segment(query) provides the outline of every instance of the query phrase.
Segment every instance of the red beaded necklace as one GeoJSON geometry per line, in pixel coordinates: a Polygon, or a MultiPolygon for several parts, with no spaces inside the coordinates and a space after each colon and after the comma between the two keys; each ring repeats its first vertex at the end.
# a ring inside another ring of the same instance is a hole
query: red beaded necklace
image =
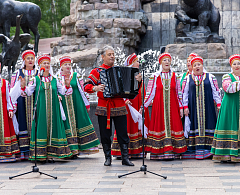
{"type": "MultiPolygon", "coordinates": [[[[192,73],[192,77],[196,86],[200,86],[202,84],[204,73],[203,73],[200,78],[200,80],[196,81],[195,82],[195,78],[193,74],[192,73]]],[[[197,75],[196,74],[196,76],[197,76],[197,75]]]]}

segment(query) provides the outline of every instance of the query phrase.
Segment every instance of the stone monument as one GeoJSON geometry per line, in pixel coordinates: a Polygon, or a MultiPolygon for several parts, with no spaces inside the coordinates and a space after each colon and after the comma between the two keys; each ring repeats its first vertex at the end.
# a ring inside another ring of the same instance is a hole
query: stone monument
{"type": "MultiPolygon", "coordinates": [[[[30,2],[21,2],[13,0],[0,0],[0,33],[2,33],[9,38],[10,38],[10,30],[11,26],[16,26],[16,17],[19,15],[23,14],[22,19],[20,25],[24,33],[30,33],[30,29],[32,31],[35,37],[35,43],[34,50],[37,55],[38,50],[38,46],[40,35],[38,31],[38,24],[41,19],[41,10],[39,6],[30,2]]],[[[3,44],[3,51],[7,51],[5,49],[6,44],[3,44]]],[[[26,43],[25,49],[28,49],[26,43]]]]}
{"type": "Polygon", "coordinates": [[[6,66],[8,67],[8,77],[9,83],[11,80],[11,71],[12,69],[12,74],[15,70],[15,66],[19,56],[21,48],[25,46],[24,45],[28,44],[31,38],[31,35],[28,33],[20,34],[20,25],[23,14],[22,15],[18,15],[16,18],[16,29],[14,38],[11,40],[6,36],[2,34],[0,34],[0,43],[4,43],[6,51],[2,54],[0,56],[1,68],[1,72],[2,74],[3,67],[6,66]]]}
{"type": "Polygon", "coordinates": [[[223,37],[219,35],[220,14],[218,9],[214,6],[210,0],[181,0],[175,11],[175,18],[179,21],[176,30],[176,36],[175,43],[226,43],[223,37]]]}
{"type": "Polygon", "coordinates": [[[178,5],[175,11],[175,18],[177,19],[176,36],[174,43],[167,45],[165,51],[170,53],[174,56],[177,56],[181,59],[187,59],[188,55],[193,52],[199,54],[204,60],[204,65],[208,71],[213,72],[228,72],[230,67],[225,65],[228,64],[228,60],[229,55],[227,46],[225,45],[225,41],[223,37],[219,35],[219,26],[221,18],[218,9],[212,4],[211,0],[180,0],[178,5]]]}
{"type": "MultiPolygon", "coordinates": [[[[141,40],[140,37],[146,33],[146,28],[148,20],[144,12],[141,8],[141,3],[144,1],[136,0],[72,0],[70,7],[70,15],[63,18],[61,22],[62,30],[61,29],[62,37],[60,41],[51,43],[52,52],[51,55],[59,58],[67,53],[72,58],[74,63],[77,63],[80,68],[85,68],[89,67],[92,68],[96,59],[98,50],[107,44],[111,45],[115,48],[119,47],[128,54],[134,52],[141,40]]],[[[149,0],[145,0],[146,2],[150,2],[149,0]]]]}

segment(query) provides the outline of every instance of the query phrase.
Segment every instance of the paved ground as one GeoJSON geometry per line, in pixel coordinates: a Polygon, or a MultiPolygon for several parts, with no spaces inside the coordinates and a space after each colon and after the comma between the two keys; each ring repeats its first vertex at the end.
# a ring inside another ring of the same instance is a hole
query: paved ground
{"type": "Polygon", "coordinates": [[[57,180],[35,173],[9,180],[8,177],[31,170],[32,162],[0,163],[0,195],[63,195],[88,194],[96,195],[101,194],[118,195],[122,194],[153,195],[232,195],[240,193],[240,164],[228,163],[224,164],[211,162],[213,160],[188,160],[164,161],[150,161],[148,156],[145,162],[148,166],[148,170],[165,175],[169,178],[165,180],[149,173],[148,172],[145,176],[143,172],[121,178],[117,178],[118,175],[138,170],[142,164],[142,160],[134,160],[135,167],[130,167],[122,166],[120,160],[113,160],[113,165],[110,167],[103,166],[104,159],[102,149],[100,153],[88,156],[81,156],[77,159],[63,162],[56,162],[52,164],[39,165],[40,171],[57,176],[57,180]]]}

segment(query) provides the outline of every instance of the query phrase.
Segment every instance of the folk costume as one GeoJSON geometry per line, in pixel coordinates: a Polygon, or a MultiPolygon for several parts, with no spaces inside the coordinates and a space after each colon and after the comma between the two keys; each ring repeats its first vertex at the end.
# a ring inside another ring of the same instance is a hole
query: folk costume
{"type": "MultiPolygon", "coordinates": [[[[38,75],[31,80],[27,87],[21,89],[23,97],[30,96],[35,92],[35,97],[34,101],[36,101],[37,94],[40,86],[39,96],[37,106],[37,160],[45,160],[49,157],[53,157],[60,158],[71,157],[72,153],[68,145],[63,122],[61,116],[60,106],[58,98],[58,93],[63,95],[67,95],[72,93],[72,89],[64,86],[54,77],[52,75],[50,69],[50,74],[46,77],[42,76],[42,80],[40,80],[40,75],[38,75]]],[[[30,146],[30,155],[29,159],[34,161],[35,155],[35,119],[32,124],[32,128],[30,146]]],[[[48,60],[50,62],[50,55],[43,55],[38,57],[38,64],[40,65],[44,60],[48,60]]]]}
{"type": "MultiPolygon", "coordinates": [[[[83,79],[75,72],[71,72],[71,80],[70,84],[74,92],[70,95],[60,95],[62,98],[62,103],[64,111],[66,116],[66,120],[64,122],[65,130],[69,146],[73,155],[77,155],[81,153],[90,154],[99,152],[98,146],[100,143],[97,136],[92,123],[87,112],[87,109],[90,108],[90,104],[84,92],[83,87],[83,79]]],[[[71,63],[71,58],[66,56],[59,59],[60,63],[60,69],[66,63],[71,63]]],[[[61,71],[58,75],[59,82],[64,84],[65,78],[64,80],[64,76],[61,71]]]]}
{"type": "MultiPolygon", "coordinates": [[[[139,94],[133,99],[129,99],[132,104],[130,108],[129,107],[128,105],[126,106],[128,114],[127,115],[127,130],[130,141],[128,147],[128,153],[130,158],[138,158],[142,157],[142,136],[141,129],[139,129],[139,125],[136,121],[135,123],[130,110],[128,110],[132,107],[137,110],[138,112],[142,104],[144,97],[142,97],[142,92],[143,88],[141,83],[141,87],[139,89],[139,94]]],[[[120,157],[121,155],[120,147],[119,146],[116,131],[115,131],[113,140],[112,149],[112,155],[116,157],[120,157]]],[[[133,53],[126,59],[125,66],[127,66],[131,67],[138,59],[135,53],[133,53]]],[[[147,107],[145,114],[145,127],[144,131],[147,131],[149,126],[150,120],[148,108],[147,107]]]]}
{"type": "MultiPolygon", "coordinates": [[[[209,157],[213,154],[210,153],[211,149],[214,132],[216,125],[217,120],[215,111],[214,100],[219,107],[221,104],[221,100],[220,93],[217,82],[215,76],[209,73],[203,72],[203,75],[196,75],[192,74],[187,76],[183,83],[183,103],[184,109],[188,108],[190,121],[189,128],[185,129],[185,131],[190,131],[185,134],[188,136],[188,150],[185,154],[181,154],[183,159],[204,159],[209,157]]],[[[196,62],[203,64],[203,59],[200,57],[196,57],[191,60],[192,65],[196,62]]]]}
{"type": "MultiPolygon", "coordinates": [[[[184,80],[188,75],[192,73],[191,71],[190,73],[189,69],[187,72],[183,73],[180,77],[180,84],[182,90],[182,85],[184,80]]],[[[193,58],[198,56],[199,55],[195,53],[191,53],[188,58],[188,60],[191,60],[193,58]]]]}
{"type": "MultiPolygon", "coordinates": [[[[19,126],[19,133],[18,138],[19,146],[21,153],[15,156],[18,158],[22,160],[30,158],[29,157],[29,151],[31,132],[32,127],[33,105],[34,99],[34,95],[27,97],[23,97],[19,96],[14,104],[17,108],[16,115],[19,126]]],[[[25,67],[25,59],[29,56],[34,56],[34,60],[35,58],[35,54],[33,50],[27,50],[22,53],[23,66],[12,75],[11,84],[11,97],[14,93],[14,96],[18,94],[19,89],[19,85],[17,88],[19,77],[20,76],[26,80],[26,84],[28,85],[30,80],[38,74],[37,65],[33,65],[36,66],[31,70],[26,70],[25,67]]]]}
{"type": "MultiPolygon", "coordinates": [[[[180,88],[179,81],[175,73],[170,70],[169,72],[163,72],[161,66],[160,71],[156,72],[150,77],[147,89],[147,94],[145,98],[145,109],[149,106],[153,100],[151,119],[148,135],[146,150],[151,153],[150,159],[172,159],[179,158],[180,154],[185,152],[187,148],[183,132],[183,129],[180,115],[180,111],[183,107],[181,101],[182,97],[182,93],[180,88]]],[[[163,53],[159,58],[159,63],[161,64],[164,58],[170,58],[171,61],[171,55],[167,53],[163,53]]]]}
{"type": "MultiPolygon", "coordinates": [[[[133,166],[133,164],[129,161],[128,156],[128,148],[129,138],[127,134],[127,118],[126,116],[127,112],[125,104],[123,98],[104,98],[103,92],[99,91],[97,94],[98,98],[98,103],[95,114],[98,116],[98,120],[102,145],[106,160],[104,164],[106,166],[110,166],[112,161],[111,152],[111,137],[112,133],[111,126],[113,120],[115,126],[118,139],[118,143],[120,144],[122,159],[122,164],[124,165],[133,166]]],[[[103,64],[98,68],[93,69],[90,74],[84,85],[85,91],[89,93],[95,93],[94,87],[101,84],[99,71],[110,68],[112,67],[107,65],[103,64]]]]}
{"type": "MultiPolygon", "coordinates": [[[[182,91],[183,88],[182,87],[184,79],[189,75],[192,74],[192,71],[188,70],[188,71],[184,73],[181,75],[180,76],[180,85],[182,91]]],[[[188,126],[190,119],[189,121],[189,117],[186,117],[185,114],[182,118],[182,123],[184,131],[186,127],[185,126],[185,125],[188,126]]],[[[195,53],[191,53],[187,59],[187,61],[191,61],[193,58],[198,56],[199,55],[195,53]]],[[[188,142],[188,137],[189,136],[185,137],[186,141],[187,144],[188,142]]]]}
{"type": "MultiPolygon", "coordinates": [[[[230,73],[224,75],[222,79],[222,85],[225,92],[222,102],[218,117],[216,128],[214,135],[212,147],[211,152],[213,155],[213,160],[225,161],[240,162],[240,149],[239,145],[240,141],[239,120],[240,116],[240,108],[239,104],[240,94],[240,77],[233,74],[234,73],[230,73]]],[[[231,67],[234,61],[235,60],[240,60],[240,55],[236,54],[229,58],[230,63],[231,67]]]]}
{"type": "Polygon", "coordinates": [[[9,92],[10,94],[10,86],[8,82],[4,79],[0,78],[0,162],[9,162],[16,161],[15,154],[20,152],[15,132],[12,119],[9,117],[9,113],[8,112],[12,111],[12,113],[14,109],[9,92]]]}

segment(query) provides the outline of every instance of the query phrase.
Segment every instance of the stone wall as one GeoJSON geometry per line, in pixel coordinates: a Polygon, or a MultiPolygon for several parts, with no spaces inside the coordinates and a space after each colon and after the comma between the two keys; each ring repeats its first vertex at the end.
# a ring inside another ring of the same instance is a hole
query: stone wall
{"type": "Polygon", "coordinates": [[[116,48],[118,47],[127,52],[125,53],[131,53],[135,51],[141,40],[140,36],[146,32],[147,21],[147,17],[141,9],[140,0],[87,0],[72,0],[70,6],[70,15],[65,17],[61,21],[62,30],[61,31],[62,36],[60,41],[54,42],[51,43],[52,53],[50,55],[60,57],[67,54],[72,57],[74,63],[78,63],[80,68],[91,67],[94,63],[97,54],[97,50],[107,44],[111,45],[116,48]]]}
{"type": "MultiPolygon", "coordinates": [[[[149,20],[145,37],[143,38],[138,51],[141,52],[145,51],[149,49],[158,50],[167,45],[174,43],[175,33],[176,20],[174,17],[174,12],[179,0],[155,0],[154,2],[144,5],[143,9],[146,13],[149,20]]],[[[225,42],[227,47],[228,55],[240,53],[240,0],[211,0],[214,4],[219,10],[221,15],[220,30],[219,34],[225,38],[225,42]]]]}

